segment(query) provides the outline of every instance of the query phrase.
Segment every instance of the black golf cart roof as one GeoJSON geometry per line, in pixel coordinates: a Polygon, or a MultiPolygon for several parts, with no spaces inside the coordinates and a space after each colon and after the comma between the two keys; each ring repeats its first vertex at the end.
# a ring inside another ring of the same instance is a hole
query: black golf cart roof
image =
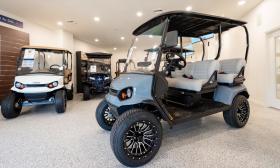
{"type": "Polygon", "coordinates": [[[95,52],[91,53],[86,53],[86,56],[89,58],[106,59],[107,59],[111,58],[112,54],[110,53],[95,52]]]}
{"type": "Polygon", "coordinates": [[[177,30],[179,34],[179,36],[186,37],[199,37],[207,34],[214,33],[218,33],[220,30],[219,26],[220,24],[222,28],[222,32],[226,31],[230,29],[238,26],[242,26],[246,24],[246,22],[242,21],[235,20],[223,17],[216,16],[205,14],[191,12],[181,11],[173,11],[165,13],[164,13],[150,20],[143,24],[139,27],[133,32],[133,35],[139,35],[143,33],[157,25],[161,23],[167,19],[169,19],[169,27],[168,31],[172,31],[177,30]]]}
{"type": "Polygon", "coordinates": [[[61,51],[59,52],[63,51],[61,52],[67,52],[72,54],[70,51],[62,48],[49,47],[45,46],[24,46],[23,45],[22,50],[25,49],[34,49],[38,50],[51,51],[61,51]]]}

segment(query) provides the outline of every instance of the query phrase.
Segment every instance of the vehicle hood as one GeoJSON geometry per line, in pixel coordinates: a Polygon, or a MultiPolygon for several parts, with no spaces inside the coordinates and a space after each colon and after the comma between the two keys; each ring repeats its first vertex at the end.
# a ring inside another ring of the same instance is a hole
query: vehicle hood
{"type": "Polygon", "coordinates": [[[17,76],[15,77],[15,81],[20,82],[24,84],[48,84],[52,82],[57,81],[60,83],[58,84],[63,84],[63,76],[54,75],[48,74],[30,74],[32,75],[27,75],[17,76]]]}
{"type": "Polygon", "coordinates": [[[141,88],[145,89],[146,88],[150,88],[152,84],[153,77],[152,75],[140,74],[121,74],[119,77],[113,80],[110,87],[113,89],[117,90],[121,90],[127,87],[141,88]]]}

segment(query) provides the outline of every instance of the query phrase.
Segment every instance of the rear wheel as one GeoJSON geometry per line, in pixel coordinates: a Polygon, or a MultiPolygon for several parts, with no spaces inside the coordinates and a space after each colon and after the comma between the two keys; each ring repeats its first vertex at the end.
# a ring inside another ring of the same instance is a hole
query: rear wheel
{"type": "Polygon", "coordinates": [[[112,128],[110,139],[112,149],[115,155],[120,162],[127,166],[132,167],[136,167],[141,166],[147,163],[154,158],[158,151],[161,145],[162,135],[162,129],[161,124],[157,118],[152,114],[141,109],[131,109],[126,112],[119,117],[116,121],[112,128]]]}
{"type": "Polygon", "coordinates": [[[90,87],[86,85],[85,85],[83,89],[83,100],[89,100],[90,98],[90,87]]]}
{"type": "Polygon", "coordinates": [[[96,119],[100,127],[104,129],[109,131],[111,130],[113,125],[116,120],[115,118],[110,111],[110,108],[106,100],[104,99],[98,106],[96,110],[96,119]]]}
{"type": "Polygon", "coordinates": [[[223,112],[223,116],[226,123],[232,127],[239,128],[240,128],[244,127],[247,123],[249,119],[250,112],[250,108],[249,103],[246,97],[242,95],[237,95],[233,101],[233,103],[230,109],[231,110],[225,111],[223,112]]]}
{"type": "Polygon", "coordinates": [[[73,100],[73,87],[72,85],[71,90],[67,90],[66,94],[67,92],[67,100],[73,100]]]}
{"type": "Polygon", "coordinates": [[[21,98],[18,97],[17,98],[15,93],[12,93],[3,100],[1,106],[1,112],[4,118],[5,117],[6,119],[10,119],[15,118],[19,116],[22,109],[22,102],[21,98]]]}
{"type": "Polygon", "coordinates": [[[65,90],[60,90],[56,92],[55,95],[55,105],[57,113],[64,113],[66,110],[67,103],[67,99],[66,95],[65,90]]]}

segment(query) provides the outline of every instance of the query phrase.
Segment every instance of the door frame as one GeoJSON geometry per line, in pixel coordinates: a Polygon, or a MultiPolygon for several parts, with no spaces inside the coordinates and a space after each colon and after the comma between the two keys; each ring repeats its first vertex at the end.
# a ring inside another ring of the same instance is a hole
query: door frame
{"type": "Polygon", "coordinates": [[[267,85],[267,101],[266,101],[268,106],[271,107],[275,108],[280,109],[280,98],[277,98],[277,87],[276,82],[277,84],[276,73],[276,38],[280,38],[280,28],[276,30],[267,34],[267,40],[268,62],[268,80],[269,78],[267,85]]]}

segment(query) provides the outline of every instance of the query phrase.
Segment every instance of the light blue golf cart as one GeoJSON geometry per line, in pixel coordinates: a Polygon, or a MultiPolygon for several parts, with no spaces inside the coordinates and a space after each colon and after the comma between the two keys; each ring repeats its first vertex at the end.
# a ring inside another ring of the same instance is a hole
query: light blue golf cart
{"type": "Polygon", "coordinates": [[[162,139],[162,131],[161,120],[166,121],[171,127],[176,124],[188,121],[221,112],[223,112],[224,119],[227,124],[236,128],[241,128],[245,126],[249,118],[250,111],[248,99],[249,95],[244,84],[245,78],[244,74],[249,48],[249,37],[245,22],[226,18],[196,13],[180,11],[175,11],[162,14],[148,21],[136,29],[133,33],[136,37],[128,53],[125,71],[111,83],[110,89],[104,100],[98,106],[96,112],[96,117],[100,127],[106,130],[111,130],[111,147],[117,159],[124,165],[134,167],[143,165],[152,160],[160,148],[162,139]],[[204,52],[202,61],[190,62],[186,62],[187,55],[183,53],[188,38],[198,38],[204,41],[202,37],[211,34],[215,34],[219,42],[218,53],[214,60],[204,59],[204,52]],[[240,27],[244,30],[247,37],[244,41],[247,47],[245,53],[245,58],[240,58],[225,60],[219,60],[222,47],[222,33],[236,27],[240,27]],[[159,48],[148,56],[144,51],[148,48],[159,48]],[[176,47],[180,47],[182,52],[174,51],[176,47]],[[129,62],[135,62],[137,66],[130,66],[129,62]]]}

